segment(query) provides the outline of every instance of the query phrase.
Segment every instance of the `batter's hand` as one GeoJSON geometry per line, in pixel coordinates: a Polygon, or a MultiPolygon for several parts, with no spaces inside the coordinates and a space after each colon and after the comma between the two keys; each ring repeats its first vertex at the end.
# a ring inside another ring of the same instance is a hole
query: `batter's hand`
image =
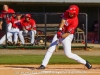
{"type": "Polygon", "coordinates": [[[58,39],[62,38],[62,31],[60,29],[57,33],[57,37],[58,39]]]}

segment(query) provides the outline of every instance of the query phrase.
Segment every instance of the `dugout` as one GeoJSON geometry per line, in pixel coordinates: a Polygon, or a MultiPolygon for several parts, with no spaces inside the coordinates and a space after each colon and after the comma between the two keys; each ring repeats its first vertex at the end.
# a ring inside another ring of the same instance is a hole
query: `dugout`
{"type": "MultiPolygon", "coordinates": [[[[36,12],[40,13],[44,13],[48,12],[51,13],[49,12],[53,13],[51,12],[56,13],[62,13],[67,9],[69,5],[73,4],[77,4],[80,8],[80,13],[87,13],[88,15],[88,32],[91,32],[89,33],[93,32],[92,27],[92,26],[94,22],[94,21],[98,21],[98,14],[99,8],[99,4],[91,3],[41,3],[37,2],[39,3],[34,2],[30,3],[29,2],[25,3],[24,1],[24,3],[18,2],[7,2],[6,4],[10,5],[8,6],[12,8],[17,12],[29,12],[38,13],[36,12]]],[[[0,3],[0,10],[2,10],[2,4],[4,3],[0,3]]],[[[87,39],[90,41],[90,38],[87,39]]]]}
{"type": "MultiPolygon", "coordinates": [[[[33,3],[35,2],[31,3],[27,3],[13,2],[7,2],[6,4],[10,5],[8,6],[12,8],[17,12],[26,12],[41,13],[49,13],[47,12],[52,13],[52,12],[55,13],[62,13],[67,9],[69,5],[74,4],[72,3],[33,3]]],[[[80,8],[80,13],[87,13],[88,15],[88,32],[92,32],[92,28],[91,30],[92,25],[95,20],[98,20],[98,12],[99,8],[98,10],[99,4],[92,4],[86,3],[84,6],[84,3],[74,3],[77,4],[80,8]]],[[[2,4],[4,3],[0,3],[0,10],[2,10],[2,4]]]]}

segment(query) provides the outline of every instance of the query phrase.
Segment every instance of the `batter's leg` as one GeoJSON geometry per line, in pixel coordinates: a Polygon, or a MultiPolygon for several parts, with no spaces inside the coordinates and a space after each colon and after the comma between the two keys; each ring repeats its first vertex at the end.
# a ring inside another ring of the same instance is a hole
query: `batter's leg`
{"type": "MultiPolygon", "coordinates": [[[[58,44],[57,41],[58,41],[57,36],[58,35],[55,35],[50,46],[47,51],[41,65],[43,65],[45,67],[46,67],[53,53],[55,49],[57,44],[58,44]]],[[[41,66],[39,67],[41,70],[41,66]]]]}
{"type": "Polygon", "coordinates": [[[86,64],[86,61],[77,55],[71,52],[71,43],[73,38],[73,34],[70,34],[69,36],[62,40],[62,42],[65,54],[66,54],[66,56],[79,62],[83,64],[86,64]]]}
{"type": "Polygon", "coordinates": [[[79,62],[80,63],[84,64],[85,65],[88,63],[88,67],[86,66],[88,68],[90,69],[92,67],[88,62],[82,58],[78,56],[78,55],[71,52],[71,43],[73,38],[73,34],[70,34],[69,36],[62,40],[62,44],[63,44],[64,51],[67,57],[75,60],[79,62]]]}

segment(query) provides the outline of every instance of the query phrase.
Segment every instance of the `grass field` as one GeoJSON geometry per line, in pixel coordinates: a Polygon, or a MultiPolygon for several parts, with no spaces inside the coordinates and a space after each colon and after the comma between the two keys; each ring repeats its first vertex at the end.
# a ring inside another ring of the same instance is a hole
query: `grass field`
{"type": "MultiPolygon", "coordinates": [[[[0,64],[24,64],[22,65],[27,64],[41,64],[42,60],[44,56],[45,55],[28,55],[22,54],[24,55],[0,55],[0,64]]],[[[49,64],[77,64],[79,63],[75,61],[66,57],[65,55],[53,55],[50,60],[49,64]]],[[[84,55],[80,57],[85,58],[83,59],[87,60],[92,64],[100,64],[100,56],[84,56],[84,55]]]]}

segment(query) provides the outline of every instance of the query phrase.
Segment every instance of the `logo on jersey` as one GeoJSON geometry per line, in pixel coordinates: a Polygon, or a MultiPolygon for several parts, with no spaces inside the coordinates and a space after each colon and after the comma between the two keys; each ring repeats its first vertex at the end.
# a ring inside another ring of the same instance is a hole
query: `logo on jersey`
{"type": "Polygon", "coordinates": [[[27,29],[31,28],[31,25],[26,26],[26,30],[27,29]]]}
{"type": "Polygon", "coordinates": [[[21,24],[20,20],[16,21],[14,21],[14,25],[15,24],[18,26],[22,25],[21,24]]]}
{"type": "Polygon", "coordinates": [[[67,19],[65,22],[65,26],[68,26],[69,25],[67,19]]]}

